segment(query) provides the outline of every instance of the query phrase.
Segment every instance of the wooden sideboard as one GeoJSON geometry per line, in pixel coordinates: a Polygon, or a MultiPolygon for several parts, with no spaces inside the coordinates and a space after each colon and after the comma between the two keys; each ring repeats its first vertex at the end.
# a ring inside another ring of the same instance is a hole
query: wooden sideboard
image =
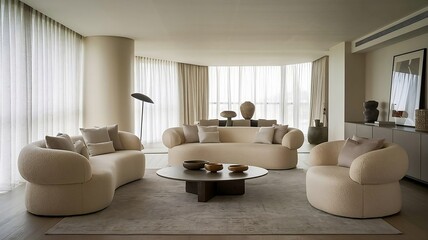
{"type": "Polygon", "coordinates": [[[382,127],[371,125],[367,125],[363,123],[347,122],[345,124],[345,138],[351,137],[354,135],[361,137],[380,139],[384,138],[388,142],[392,142],[400,145],[406,150],[409,158],[409,168],[406,176],[411,178],[428,184],[428,133],[416,131],[415,128],[398,126],[394,127],[382,127]]]}

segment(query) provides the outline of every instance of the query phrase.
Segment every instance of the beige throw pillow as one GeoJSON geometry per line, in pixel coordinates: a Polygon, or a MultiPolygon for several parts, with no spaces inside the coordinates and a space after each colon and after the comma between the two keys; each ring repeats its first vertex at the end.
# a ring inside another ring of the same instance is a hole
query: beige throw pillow
{"type": "Polygon", "coordinates": [[[94,156],[109,153],[115,152],[114,146],[112,141],[107,141],[109,142],[95,143],[89,143],[87,144],[90,156],[94,156]]]}
{"type": "Polygon", "coordinates": [[[255,138],[254,143],[261,143],[268,144],[272,144],[272,142],[274,134],[274,128],[272,127],[261,127],[255,138]]]}
{"type": "Polygon", "coordinates": [[[124,149],[121,141],[119,135],[118,124],[113,124],[115,125],[107,126],[108,134],[110,139],[113,143],[115,150],[122,150],[124,149]]]}
{"type": "Polygon", "coordinates": [[[198,132],[198,128],[197,125],[183,125],[183,131],[186,143],[190,143],[199,142],[198,132]]]}
{"type": "Polygon", "coordinates": [[[50,149],[55,149],[62,150],[71,151],[75,152],[75,148],[73,143],[70,137],[66,134],[58,134],[58,136],[46,136],[45,139],[46,143],[46,147],[50,149]]]}
{"type": "Polygon", "coordinates": [[[83,142],[84,141],[78,140],[75,142],[74,143],[75,151],[80,154],[87,158],[88,160],[89,158],[88,150],[87,148],[83,142]]]}
{"type": "Polygon", "coordinates": [[[340,152],[338,158],[338,166],[346,167],[350,167],[353,161],[354,160],[361,155],[371,151],[379,149],[383,147],[383,144],[384,140],[362,141],[356,141],[349,138],[348,138],[345,143],[340,152]],[[382,144],[379,143],[382,142],[382,144]]]}
{"type": "Polygon", "coordinates": [[[220,142],[219,138],[219,134],[218,130],[216,126],[208,127],[198,126],[198,132],[199,142],[202,143],[218,143],[220,142]]]}
{"type": "Polygon", "coordinates": [[[111,140],[108,133],[107,127],[104,127],[100,128],[80,128],[82,135],[86,144],[91,143],[99,143],[108,142],[111,140]]]}
{"type": "Polygon", "coordinates": [[[279,125],[275,124],[273,125],[274,129],[274,134],[272,143],[277,144],[282,144],[282,139],[284,136],[288,131],[288,125],[279,125]]]}

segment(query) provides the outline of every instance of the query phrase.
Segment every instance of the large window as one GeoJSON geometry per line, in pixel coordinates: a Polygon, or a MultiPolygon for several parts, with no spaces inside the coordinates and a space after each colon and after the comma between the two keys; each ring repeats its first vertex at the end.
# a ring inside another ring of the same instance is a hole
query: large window
{"type": "Polygon", "coordinates": [[[0,134],[0,191],[8,190],[12,188],[22,180],[17,168],[17,159],[21,148],[30,142],[42,139],[47,135],[52,135],[62,131],[72,135],[78,134],[80,116],[82,63],[83,45],[82,36],[68,29],[49,18],[16,0],[1,0],[0,15],[0,29],[1,33],[0,44],[0,134]]]}
{"type": "Polygon", "coordinates": [[[220,112],[227,110],[232,110],[239,114],[237,118],[241,118],[239,108],[242,103],[249,100],[255,104],[256,110],[253,119],[276,119],[281,123],[288,124],[293,127],[304,129],[309,126],[310,79],[311,75],[311,63],[310,63],[281,66],[267,66],[209,67],[209,118],[220,118],[220,112]]]}

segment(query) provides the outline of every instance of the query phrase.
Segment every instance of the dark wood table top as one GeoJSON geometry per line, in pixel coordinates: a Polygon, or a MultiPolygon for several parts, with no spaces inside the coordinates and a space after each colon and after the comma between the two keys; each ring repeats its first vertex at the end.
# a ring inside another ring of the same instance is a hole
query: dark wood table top
{"type": "Polygon", "coordinates": [[[249,166],[248,170],[241,173],[235,173],[228,170],[228,166],[234,164],[223,164],[223,169],[215,173],[212,173],[204,169],[198,170],[189,170],[180,165],[163,168],[156,172],[159,176],[170,179],[177,180],[193,182],[217,181],[245,180],[265,176],[268,172],[266,169],[258,167],[253,166],[249,166]]]}

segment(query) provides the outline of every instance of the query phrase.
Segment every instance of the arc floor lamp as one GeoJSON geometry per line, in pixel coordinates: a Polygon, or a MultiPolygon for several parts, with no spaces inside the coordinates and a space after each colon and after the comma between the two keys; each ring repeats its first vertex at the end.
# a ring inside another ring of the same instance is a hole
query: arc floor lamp
{"type": "Polygon", "coordinates": [[[140,141],[142,141],[142,134],[143,118],[144,102],[153,103],[151,104],[155,103],[147,96],[141,93],[134,93],[130,95],[138,100],[142,101],[141,119],[140,130],[140,141]]]}

